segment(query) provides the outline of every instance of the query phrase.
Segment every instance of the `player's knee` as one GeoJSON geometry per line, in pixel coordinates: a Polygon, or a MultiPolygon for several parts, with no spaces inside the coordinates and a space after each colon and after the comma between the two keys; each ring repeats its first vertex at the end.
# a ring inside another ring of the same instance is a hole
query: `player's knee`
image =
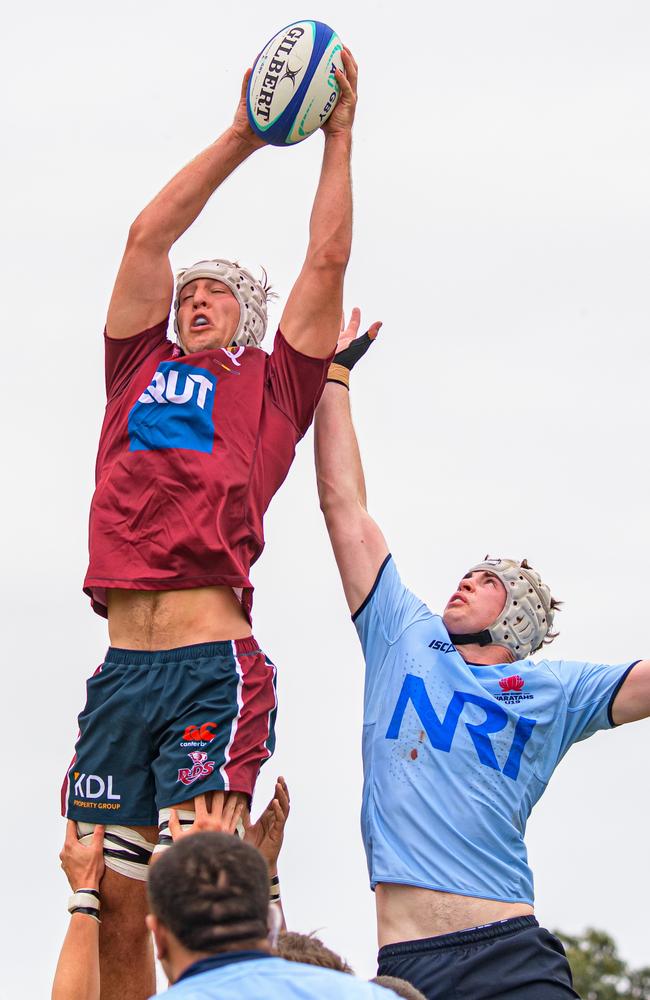
{"type": "Polygon", "coordinates": [[[148,904],[145,883],[108,870],[105,874],[101,886],[101,910],[102,920],[101,937],[104,948],[112,948],[118,940],[129,950],[138,947],[138,943],[147,939],[147,930],[145,920],[148,909],[148,904]]]}

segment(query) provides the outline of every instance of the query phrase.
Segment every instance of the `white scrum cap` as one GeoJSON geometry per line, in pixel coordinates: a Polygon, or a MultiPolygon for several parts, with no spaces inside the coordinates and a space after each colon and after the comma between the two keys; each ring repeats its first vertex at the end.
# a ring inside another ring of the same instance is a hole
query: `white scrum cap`
{"type": "Polygon", "coordinates": [[[232,343],[239,346],[259,346],[264,338],[267,326],[267,294],[262,284],[255,279],[250,272],[236,263],[223,259],[213,259],[198,262],[177,274],[177,279],[174,306],[174,330],[180,342],[178,323],[178,309],[181,290],[190,282],[202,278],[218,280],[229,288],[239,303],[240,309],[240,319],[232,343]]]}
{"type": "Polygon", "coordinates": [[[553,624],[554,615],[550,588],[543,583],[538,573],[526,565],[525,559],[522,563],[515,560],[487,558],[482,562],[472,567],[470,573],[484,571],[492,573],[500,579],[506,590],[506,599],[504,607],[498,618],[488,629],[491,643],[507,648],[511,651],[515,659],[524,659],[541,647],[553,624]]]}

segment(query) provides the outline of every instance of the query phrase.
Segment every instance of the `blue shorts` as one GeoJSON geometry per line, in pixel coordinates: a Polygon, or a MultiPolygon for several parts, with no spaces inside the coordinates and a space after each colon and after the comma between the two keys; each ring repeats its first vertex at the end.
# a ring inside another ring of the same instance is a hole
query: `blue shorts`
{"type": "Polygon", "coordinates": [[[539,926],[534,916],[525,916],[510,919],[467,930],[426,939],[401,942],[380,948],[378,959],[378,974],[402,978],[417,988],[430,1000],[528,1000],[570,1000],[579,996],[573,989],[571,971],[562,945],[558,938],[539,926]]]}
{"type": "Polygon", "coordinates": [[[87,683],[87,703],[79,718],[79,738],[62,789],[62,814],[77,821],[131,826],[158,825],[158,811],[210,790],[231,790],[251,795],[261,766],[273,753],[276,710],[275,668],[252,637],[239,640],[207,643],[163,651],[147,652],[110,648],[103,663],[87,683]]]}

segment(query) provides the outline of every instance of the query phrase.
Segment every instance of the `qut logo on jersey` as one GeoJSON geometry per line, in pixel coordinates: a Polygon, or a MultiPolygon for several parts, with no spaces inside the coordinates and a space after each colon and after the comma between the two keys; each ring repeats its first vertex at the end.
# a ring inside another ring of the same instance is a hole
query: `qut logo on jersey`
{"type": "Polygon", "coordinates": [[[128,426],[131,451],[177,448],[211,453],[214,441],[214,423],[212,414],[217,378],[212,372],[202,368],[173,361],[160,364],[146,390],[141,394],[129,413],[128,426]]]}
{"type": "Polygon", "coordinates": [[[508,713],[494,702],[475,694],[455,691],[442,720],[438,717],[429,698],[422,677],[406,674],[386,735],[387,739],[397,740],[407,705],[411,703],[431,744],[435,749],[450,753],[454,736],[466,704],[479,706],[485,713],[485,720],[479,724],[465,722],[465,726],[471,738],[480,762],[514,780],[518,777],[522,754],[536,724],[536,720],[520,716],[516,724],[511,745],[503,769],[498,763],[489,735],[503,730],[509,721],[508,713]]]}

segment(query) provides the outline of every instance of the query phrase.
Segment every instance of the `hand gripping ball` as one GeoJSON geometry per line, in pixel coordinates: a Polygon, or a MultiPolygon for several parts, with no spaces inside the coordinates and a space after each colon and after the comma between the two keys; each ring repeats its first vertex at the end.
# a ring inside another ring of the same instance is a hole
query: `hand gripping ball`
{"type": "Polygon", "coordinates": [[[318,21],[307,20],[296,22],[285,27],[268,42],[256,59],[247,89],[247,109],[249,121],[256,134],[270,144],[280,146],[292,145],[305,139],[326,122],[335,105],[340,93],[333,66],[343,71],[341,40],[330,27],[318,21]]]}

